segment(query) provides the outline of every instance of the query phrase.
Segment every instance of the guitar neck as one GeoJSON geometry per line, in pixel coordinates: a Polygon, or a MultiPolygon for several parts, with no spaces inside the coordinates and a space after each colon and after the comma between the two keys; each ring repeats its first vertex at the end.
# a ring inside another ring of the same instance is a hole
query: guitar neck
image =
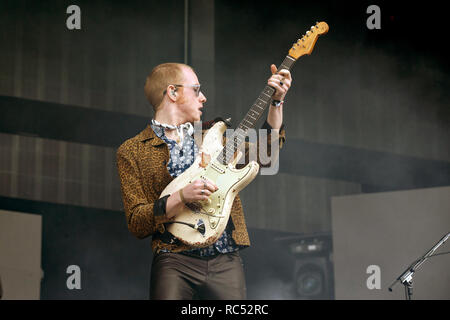
{"type": "MultiPolygon", "coordinates": [[[[255,126],[257,122],[269,104],[271,98],[275,91],[275,89],[267,85],[266,86],[254,103],[231,137],[227,139],[227,143],[217,159],[225,165],[232,161],[235,157],[235,154],[243,143],[247,135],[247,131],[255,126]]],[[[306,34],[293,45],[283,62],[278,68],[278,70],[285,69],[290,70],[297,59],[306,54],[310,55],[319,36],[328,32],[329,28],[328,24],[325,22],[317,22],[306,34]]]]}
{"type": "MultiPolygon", "coordinates": [[[[267,85],[258,97],[244,118],[239,125],[237,129],[241,129],[244,131],[255,126],[257,122],[269,104],[271,98],[275,91],[275,89],[267,85]]],[[[285,69],[290,70],[296,60],[287,55],[282,64],[278,68],[278,70],[285,69]]]]}
{"type": "MultiPolygon", "coordinates": [[[[236,152],[245,140],[249,128],[254,128],[257,122],[265,111],[271,100],[271,98],[275,91],[276,90],[268,85],[266,85],[264,89],[260,94],[244,118],[240,123],[231,138],[228,139],[224,148],[218,158],[223,164],[227,164],[231,162],[236,152]]],[[[285,69],[290,70],[295,62],[296,60],[288,55],[287,56],[277,70],[285,69]]]]}

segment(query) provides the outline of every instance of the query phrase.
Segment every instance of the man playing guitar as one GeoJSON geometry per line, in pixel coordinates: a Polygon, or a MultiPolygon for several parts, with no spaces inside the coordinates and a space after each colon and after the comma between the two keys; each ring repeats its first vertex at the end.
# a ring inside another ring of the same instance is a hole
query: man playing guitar
{"type": "MultiPolygon", "coordinates": [[[[167,225],[186,204],[207,199],[219,188],[211,181],[198,179],[188,184],[177,192],[161,197],[161,193],[168,184],[192,165],[199,147],[194,140],[192,123],[200,120],[206,98],[200,89],[199,81],[195,72],[190,66],[178,63],[165,63],[155,67],[147,78],[144,91],[155,112],[154,117],[149,125],[138,135],[124,142],[117,151],[117,162],[128,229],[137,237],[141,239],[152,235],[152,248],[154,255],[151,272],[150,299],[246,299],[246,288],[242,261],[239,255],[239,250],[250,245],[239,195],[234,199],[228,224],[218,240],[210,246],[201,248],[190,247],[179,241],[166,230],[167,225]]],[[[291,73],[285,69],[278,71],[275,65],[271,65],[271,75],[267,82],[269,86],[275,89],[263,129],[275,129],[278,133],[280,147],[284,141],[283,112],[283,100],[291,85],[291,73]]]]}

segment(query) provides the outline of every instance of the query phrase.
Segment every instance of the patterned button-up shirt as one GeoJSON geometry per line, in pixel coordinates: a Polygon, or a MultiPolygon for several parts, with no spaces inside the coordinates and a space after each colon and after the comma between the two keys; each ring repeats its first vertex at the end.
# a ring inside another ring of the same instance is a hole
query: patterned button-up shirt
{"type": "MultiPolygon", "coordinates": [[[[184,129],[184,138],[180,146],[176,141],[175,141],[166,137],[165,132],[165,128],[152,123],[151,127],[157,136],[163,140],[168,146],[170,155],[170,159],[167,165],[168,170],[171,176],[175,178],[181,174],[192,165],[198,152],[198,148],[192,135],[188,134],[187,129],[184,129]]],[[[239,250],[241,246],[236,245],[236,244],[231,236],[231,231],[234,227],[231,219],[229,219],[226,229],[218,240],[211,246],[204,248],[196,248],[185,252],[187,252],[200,256],[208,256],[215,255],[218,253],[226,253],[239,250]]],[[[162,250],[162,252],[170,252],[167,250],[162,250]]]]}

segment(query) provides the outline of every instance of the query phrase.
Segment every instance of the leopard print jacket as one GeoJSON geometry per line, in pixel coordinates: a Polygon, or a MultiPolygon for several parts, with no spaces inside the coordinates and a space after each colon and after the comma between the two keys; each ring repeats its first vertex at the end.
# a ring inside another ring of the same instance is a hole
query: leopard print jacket
{"type": "MultiPolygon", "coordinates": [[[[143,239],[153,234],[152,249],[154,253],[164,248],[173,252],[180,252],[193,248],[181,243],[169,244],[164,242],[156,235],[165,231],[164,223],[171,221],[163,214],[155,214],[156,208],[160,195],[165,188],[173,179],[166,168],[169,160],[169,152],[167,144],[156,135],[149,125],[136,136],[125,141],[117,150],[117,164],[121,187],[122,197],[128,230],[139,239],[143,239]]],[[[241,200],[237,194],[231,209],[231,218],[235,228],[232,232],[232,237],[238,245],[250,246],[250,242],[245,222],[241,200]]],[[[279,133],[279,143],[280,149],[285,141],[285,131],[283,125],[279,133]]],[[[203,136],[215,121],[211,121],[203,125],[203,136]]],[[[270,133],[268,139],[268,153],[270,156],[270,133]]],[[[262,128],[271,129],[266,121],[262,128]]],[[[249,146],[245,145],[248,153],[249,146]]]]}

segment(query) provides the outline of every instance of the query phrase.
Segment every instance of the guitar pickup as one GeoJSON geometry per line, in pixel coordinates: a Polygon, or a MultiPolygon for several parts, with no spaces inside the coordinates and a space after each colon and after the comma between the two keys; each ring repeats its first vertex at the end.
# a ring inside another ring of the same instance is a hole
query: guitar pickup
{"type": "Polygon", "coordinates": [[[218,172],[222,174],[226,173],[225,172],[225,170],[219,167],[212,162],[210,164],[211,168],[212,168],[218,172]]]}

